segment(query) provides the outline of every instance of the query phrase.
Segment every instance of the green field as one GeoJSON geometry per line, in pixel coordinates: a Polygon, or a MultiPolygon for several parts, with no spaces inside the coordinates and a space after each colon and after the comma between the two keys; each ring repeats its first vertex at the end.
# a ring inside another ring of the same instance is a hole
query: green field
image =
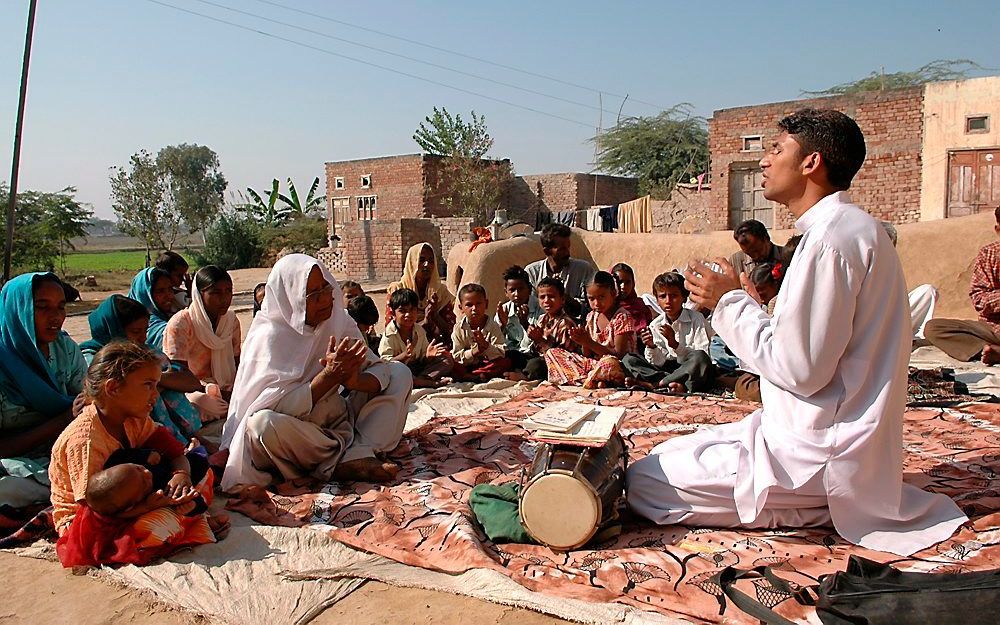
{"type": "Polygon", "coordinates": [[[113,251],[74,253],[66,256],[66,274],[92,274],[100,272],[117,271],[137,271],[145,266],[145,252],[141,250],[117,250],[113,251]]]}

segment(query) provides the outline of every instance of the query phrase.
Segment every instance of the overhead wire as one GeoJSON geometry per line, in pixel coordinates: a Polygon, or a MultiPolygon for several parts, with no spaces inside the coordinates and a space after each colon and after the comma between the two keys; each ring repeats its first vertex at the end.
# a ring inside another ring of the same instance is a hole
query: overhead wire
{"type": "Polygon", "coordinates": [[[498,103],[591,129],[592,125],[581,121],[518,103],[506,100],[397,69],[295,40],[253,27],[248,26],[182,7],[171,4],[162,0],[146,0],[147,2],[158,5],[242,30],[318,52],[410,78],[498,103]]]}
{"type": "MultiPolygon", "coordinates": [[[[441,52],[458,56],[496,67],[555,82],[597,94],[609,95],[618,98],[626,98],[626,94],[620,94],[607,90],[568,81],[564,79],[501,63],[473,55],[449,49],[367,27],[283,4],[272,0],[254,0],[259,3],[284,9],[311,17],[376,34],[389,38],[441,52]]],[[[631,101],[652,107],[658,110],[665,110],[669,107],[631,97],[631,101]]]]}
{"type": "MultiPolygon", "coordinates": [[[[196,2],[285,27],[298,30],[329,39],[345,43],[424,65],[443,70],[535,95],[593,110],[599,110],[595,105],[547,93],[511,83],[498,80],[489,77],[421,59],[367,44],[298,25],[278,20],[209,0],[193,0],[196,2]]],[[[614,113],[605,109],[600,109],[602,113],[614,113]]]]}

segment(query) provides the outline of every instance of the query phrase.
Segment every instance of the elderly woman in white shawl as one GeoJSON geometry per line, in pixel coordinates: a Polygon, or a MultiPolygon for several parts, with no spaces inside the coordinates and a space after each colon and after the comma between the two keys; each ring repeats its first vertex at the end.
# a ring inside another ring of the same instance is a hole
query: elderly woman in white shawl
{"type": "Polygon", "coordinates": [[[321,262],[305,254],[291,254],[277,261],[268,279],[263,307],[253,321],[246,340],[223,434],[222,448],[230,451],[222,482],[223,490],[307,477],[323,480],[389,481],[397,474],[399,465],[379,458],[398,444],[404,426],[413,377],[405,365],[383,361],[369,351],[357,326],[346,313],[340,287],[321,262]]]}

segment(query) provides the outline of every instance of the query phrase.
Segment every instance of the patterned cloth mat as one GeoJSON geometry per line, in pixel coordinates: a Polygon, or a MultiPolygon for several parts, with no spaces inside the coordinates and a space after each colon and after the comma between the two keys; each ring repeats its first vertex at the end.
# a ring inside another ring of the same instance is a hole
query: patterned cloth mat
{"type": "Polygon", "coordinates": [[[959,379],[963,376],[969,377],[968,372],[956,375],[955,369],[944,367],[937,367],[929,369],[920,369],[910,366],[909,371],[907,405],[911,407],[951,407],[978,401],[996,402],[997,398],[989,393],[975,392],[959,379]]]}
{"type": "MultiPolygon", "coordinates": [[[[996,480],[1000,465],[1000,408],[978,404],[961,411],[946,408],[908,410],[906,418],[906,481],[929,490],[949,494],[973,520],[946,542],[904,559],[850,545],[830,530],[753,531],[657,527],[627,516],[621,537],[564,554],[536,545],[494,545],[475,525],[467,500],[475,484],[516,482],[523,466],[531,460],[535,449],[518,423],[539,408],[531,402],[564,400],[579,396],[628,409],[622,432],[635,459],[666,438],[691,432],[704,425],[735,421],[752,411],[753,406],[738,401],[615,391],[569,391],[545,385],[475,415],[434,419],[409,434],[391,456],[404,467],[395,485],[285,484],[275,494],[259,488],[231,501],[229,506],[262,523],[289,526],[311,525],[345,544],[413,566],[455,574],[477,568],[498,570],[528,589],[554,596],[619,604],[701,622],[755,622],[726,602],[714,578],[724,566],[774,565],[786,579],[806,586],[822,575],[844,569],[850,554],[894,564],[902,569],[943,572],[990,569],[1000,566],[1000,495],[996,480]]],[[[743,588],[790,619],[815,622],[815,615],[760,579],[743,588]]]]}

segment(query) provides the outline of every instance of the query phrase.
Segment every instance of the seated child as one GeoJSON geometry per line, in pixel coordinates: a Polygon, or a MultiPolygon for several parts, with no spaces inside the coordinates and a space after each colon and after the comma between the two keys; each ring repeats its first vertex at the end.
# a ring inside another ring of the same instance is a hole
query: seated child
{"type": "Polygon", "coordinates": [[[364,294],[348,301],[346,305],[346,310],[351,318],[356,322],[358,327],[365,339],[368,346],[372,351],[377,353],[380,348],[380,338],[375,330],[375,326],[379,320],[379,312],[373,300],[364,294]]]}
{"type": "Polygon", "coordinates": [[[261,310],[266,292],[266,283],[258,283],[253,290],[253,309],[252,316],[255,317],[257,313],[261,310]]]}
{"type": "Polygon", "coordinates": [[[581,384],[585,388],[600,388],[624,385],[626,375],[620,359],[636,349],[636,341],[631,315],[623,308],[619,307],[617,287],[613,275],[599,270],[587,288],[587,297],[591,312],[587,314],[585,326],[576,326],[570,330],[570,339],[582,349],[582,354],[562,348],[548,349],[544,355],[549,381],[555,384],[581,384]]]}
{"type": "MultiPolygon", "coordinates": [[[[784,267],[782,263],[764,263],[754,268],[749,277],[760,299],[761,306],[766,309],[768,313],[773,315],[776,297],[784,277],[784,267]]],[[[756,373],[747,371],[739,371],[733,388],[736,398],[761,403],[760,378],[756,373]]]]}
{"type": "Polygon", "coordinates": [[[437,341],[429,343],[425,331],[416,321],[419,304],[419,298],[414,290],[403,287],[392,292],[388,300],[388,307],[393,317],[387,324],[378,349],[379,356],[386,360],[394,360],[407,365],[413,374],[414,388],[436,388],[451,381],[445,376],[452,372],[454,361],[448,349],[437,341]]]}
{"type": "Polygon", "coordinates": [[[78,417],[61,433],[53,447],[49,469],[54,524],[61,537],[66,535],[60,555],[65,566],[93,564],[95,553],[108,560],[97,560],[97,564],[127,561],[144,562],[182,544],[200,544],[221,539],[229,529],[226,515],[212,517],[202,513],[187,518],[188,505],[199,492],[206,502],[211,502],[213,474],[208,470],[196,486],[192,479],[192,468],[183,447],[165,427],[156,424],[150,417],[161,372],[160,358],[147,346],[125,341],[113,341],[98,351],[87,373],[84,390],[88,403],[78,417]],[[153,475],[145,468],[129,463],[112,467],[112,472],[98,481],[109,479],[115,484],[124,479],[131,485],[126,493],[116,494],[108,507],[103,507],[101,496],[97,496],[99,510],[120,512],[120,521],[107,526],[108,518],[89,508],[87,496],[91,481],[102,471],[114,452],[123,448],[154,450],[171,471],[162,491],[153,492],[153,475]],[[120,548],[132,539],[135,547],[122,554],[120,548]],[[110,542],[116,548],[110,553],[101,549],[110,542]],[[183,511],[174,508],[185,504],[183,511]],[[78,526],[77,513],[82,515],[78,526]]]}
{"type": "Polygon", "coordinates": [[[525,332],[541,314],[537,300],[532,297],[530,279],[526,271],[517,264],[507,269],[503,275],[507,300],[498,307],[495,319],[497,323],[503,330],[505,338],[505,356],[511,360],[514,371],[522,371],[529,360],[536,356],[532,352],[532,342],[525,332]]]}
{"type": "Polygon", "coordinates": [[[465,381],[483,381],[498,377],[511,370],[513,363],[505,356],[504,345],[504,334],[498,323],[487,315],[488,299],[485,288],[478,284],[470,283],[459,289],[458,298],[463,316],[461,322],[455,324],[452,334],[453,353],[456,364],[453,372],[455,378],[465,381]]]}
{"type": "Polygon", "coordinates": [[[714,367],[708,353],[712,333],[701,312],[683,307],[689,293],[684,284],[684,277],[678,272],[667,272],[656,277],[651,287],[663,312],[639,335],[644,347],[644,356],[629,354],[622,361],[629,376],[641,384],[650,384],[674,393],[701,392],[710,390],[714,376],[714,367]]]}
{"type": "Polygon", "coordinates": [[[637,334],[647,328],[653,319],[653,314],[649,306],[635,292],[635,277],[633,269],[625,263],[618,263],[612,267],[611,273],[615,278],[619,291],[619,303],[632,317],[634,329],[637,334]]]}
{"type": "Polygon", "coordinates": [[[548,374],[544,354],[553,347],[571,351],[577,349],[576,344],[569,336],[576,324],[564,309],[566,299],[564,282],[554,277],[546,277],[539,281],[536,290],[538,303],[543,313],[527,330],[532,352],[541,355],[531,358],[524,367],[524,376],[530,380],[545,380],[548,374]]]}
{"type": "Polygon", "coordinates": [[[364,290],[358,282],[351,280],[346,280],[340,284],[345,302],[349,302],[355,298],[365,296],[366,294],[364,290]]]}

